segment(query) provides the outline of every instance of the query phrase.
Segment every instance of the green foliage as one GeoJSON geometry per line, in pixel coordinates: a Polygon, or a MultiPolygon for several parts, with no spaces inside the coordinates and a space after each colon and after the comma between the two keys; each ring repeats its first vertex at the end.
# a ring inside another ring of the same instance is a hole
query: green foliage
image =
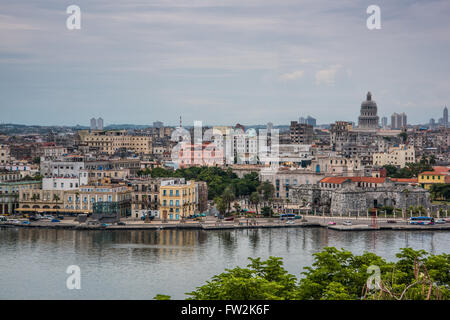
{"type": "Polygon", "coordinates": [[[250,196],[250,202],[254,205],[256,209],[256,213],[258,214],[258,206],[261,200],[260,194],[259,193],[255,191],[250,196]]]}
{"type": "Polygon", "coordinates": [[[178,177],[190,180],[205,181],[208,185],[208,199],[211,200],[218,196],[222,196],[226,189],[230,187],[236,197],[241,197],[248,196],[257,189],[260,184],[259,177],[257,172],[253,172],[246,174],[243,178],[239,178],[235,173],[233,173],[231,167],[226,170],[216,167],[196,167],[182,168],[175,170],[166,169],[158,167],[151,170],[147,168],[138,172],[138,176],[147,176],[149,175],[154,178],[161,177],[178,177]]]}
{"type": "Polygon", "coordinates": [[[227,210],[227,206],[225,202],[222,197],[217,196],[217,197],[214,198],[214,202],[218,211],[223,216],[225,215],[227,210]]]}
{"type": "Polygon", "coordinates": [[[233,190],[229,185],[225,190],[222,195],[222,199],[224,203],[225,203],[227,208],[227,212],[230,213],[231,206],[231,202],[234,201],[235,197],[235,194],[233,190]]]}
{"type": "Polygon", "coordinates": [[[264,181],[257,189],[257,190],[261,195],[263,200],[266,202],[272,201],[274,195],[275,189],[273,185],[269,182],[268,181],[264,181]]]}
{"type": "Polygon", "coordinates": [[[446,201],[450,200],[450,184],[446,183],[448,184],[432,184],[429,191],[430,191],[431,196],[432,200],[446,200],[446,201]]]}
{"type": "Polygon", "coordinates": [[[387,177],[398,178],[410,178],[417,177],[421,173],[425,171],[432,171],[433,169],[431,165],[429,160],[423,159],[417,163],[407,163],[404,168],[398,168],[393,165],[386,165],[382,167],[386,169],[387,177]]]}
{"type": "Polygon", "coordinates": [[[157,300],[170,300],[171,298],[172,297],[168,295],[164,295],[158,294],[152,299],[157,300]]]}
{"type": "Polygon", "coordinates": [[[267,261],[261,261],[260,258],[255,259],[249,258],[251,262],[246,268],[237,267],[233,269],[226,269],[224,273],[215,276],[203,286],[197,288],[197,290],[186,294],[192,299],[197,300],[282,300],[295,298],[296,286],[296,277],[288,273],[282,266],[282,262],[281,258],[270,257],[267,261]]]}
{"type": "Polygon", "coordinates": [[[273,212],[272,208],[267,206],[266,206],[262,208],[261,211],[261,212],[265,217],[272,216],[273,212]]]}
{"type": "Polygon", "coordinates": [[[417,251],[410,248],[404,248],[397,254],[398,262],[387,262],[382,258],[370,252],[365,252],[361,255],[355,255],[344,249],[339,250],[333,247],[326,247],[323,251],[313,254],[315,262],[302,273],[303,278],[299,280],[284,269],[281,258],[271,257],[265,261],[249,258],[251,263],[245,268],[226,269],[224,273],[215,276],[204,285],[187,294],[189,299],[206,300],[252,300],[256,299],[267,300],[301,299],[328,300],[369,299],[450,299],[449,287],[450,283],[450,255],[446,254],[436,255],[431,255],[421,249],[417,251]],[[366,285],[369,276],[368,269],[370,265],[379,266],[381,278],[379,289],[370,291],[366,285]]]}

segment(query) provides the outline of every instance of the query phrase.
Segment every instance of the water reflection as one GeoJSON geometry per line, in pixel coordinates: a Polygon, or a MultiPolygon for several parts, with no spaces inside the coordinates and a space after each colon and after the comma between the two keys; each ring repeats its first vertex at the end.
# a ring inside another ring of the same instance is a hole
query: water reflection
{"type": "Polygon", "coordinates": [[[244,266],[248,264],[247,256],[264,258],[271,256],[283,257],[285,267],[298,277],[305,266],[309,266],[313,261],[312,254],[327,246],[344,248],[358,254],[369,250],[389,260],[394,260],[399,248],[404,247],[423,249],[436,254],[449,251],[450,232],[405,231],[341,232],[320,228],[256,229],[209,231],[192,230],[112,231],[85,231],[17,228],[13,229],[0,229],[0,298],[35,299],[44,298],[65,299],[148,299],[159,293],[168,294],[175,298],[185,298],[184,293],[192,290],[223,270],[237,265],[244,266]],[[81,293],[65,289],[66,269],[69,264],[78,264],[82,270],[84,286],[81,293]]]}

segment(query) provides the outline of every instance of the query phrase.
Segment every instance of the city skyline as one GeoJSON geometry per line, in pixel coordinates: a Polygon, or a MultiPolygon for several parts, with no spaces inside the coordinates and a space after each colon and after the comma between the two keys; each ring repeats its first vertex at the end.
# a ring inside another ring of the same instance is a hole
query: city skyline
{"type": "Polygon", "coordinates": [[[84,125],[87,117],[103,115],[111,123],[132,123],[140,125],[160,120],[170,125],[176,125],[180,114],[187,124],[199,120],[212,125],[224,123],[287,123],[309,113],[321,123],[331,123],[337,120],[357,121],[359,105],[365,92],[372,91],[381,115],[389,116],[394,111],[407,113],[411,123],[424,123],[423,110],[427,110],[426,118],[435,117],[448,102],[450,63],[441,52],[448,52],[450,41],[448,37],[450,4],[445,1],[379,1],[382,27],[379,31],[366,29],[368,1],[354,1],[345,3],[283,0],[276,3],[269,1],[247,2],[231,1],[221,4],[206,0],[198,0],[187,5],[181,1],[119,1],[113,4],[103,1],[89,2],[84,0],[76,1],[82,12],[81,30],[67,30],[66,25],[66,7],[58,2],[38,0],[31,3],[2,4],[0,66],[2,122],[44,125],[84,125]]]}

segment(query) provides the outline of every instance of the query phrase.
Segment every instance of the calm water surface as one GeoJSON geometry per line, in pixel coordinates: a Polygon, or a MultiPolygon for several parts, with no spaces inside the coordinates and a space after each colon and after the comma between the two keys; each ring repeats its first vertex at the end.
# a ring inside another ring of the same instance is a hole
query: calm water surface
{"type": "Polygon", "coordinates": [[[248,264],[247,257],[261,257],[278,256],[284,258],[284,265],[289,272],[299,276],[303,268],[313,263],[312,254],[328,245],[349,250],[356,254],[371,251],[389,260],[394,260],[399,248],[408,247],[423,249],[436,254],[450,252],[450,232],[406,231],[341,232],[320,228],[298,228],[219,231],[179,230],[143,231],[86,231],[31,229],[18,228],[14,229],[0,229],[0,299],[151,299],[158,293],[171,295],[175,299],[185,299],[185,293],[193,290],[214,275],[221,273],[224,269],[248,264]],[[78,265],[81,269],[81,290],[67,290],[66,285],[66,270],[69,265],[78,265]]]}

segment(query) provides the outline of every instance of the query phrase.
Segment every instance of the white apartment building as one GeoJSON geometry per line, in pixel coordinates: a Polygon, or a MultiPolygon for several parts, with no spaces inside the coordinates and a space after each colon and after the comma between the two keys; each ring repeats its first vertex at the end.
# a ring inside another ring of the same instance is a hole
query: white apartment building
{"type": "Polygon", "coordinates": [[[43,178],[42,185],[42,190],[72,190],[77,189],[81,186],[88,184],[88,178],[87,174],[83,174],[78,177],[77,176],[67,177],[51,177],[43,178]]]}
{"type": "Polygon", "coordinates": [[[67,176],[65,177],[79,176],[81,170],[85,168],[85,163],[80,161],[58,161],[41,159],[41,174],[45,177],[50,177],[54,176],[61,177],[67,176]]]}

